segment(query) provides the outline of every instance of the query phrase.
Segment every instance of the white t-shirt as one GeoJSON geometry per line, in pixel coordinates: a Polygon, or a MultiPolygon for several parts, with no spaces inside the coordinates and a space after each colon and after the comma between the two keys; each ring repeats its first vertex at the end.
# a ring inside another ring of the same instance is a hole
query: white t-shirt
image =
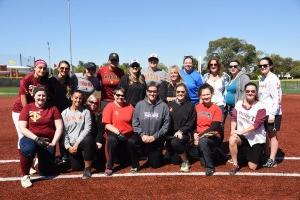
{"type": "MultiPolygon", "coordinates": [[[[256,119],[258,111],[262,109],[265,109],[263,104],[260,102],[255,103],[250,109],[246,109],[243,105],[243,100],[242,102],[241,100],[236,103],[235,108],[237,112],[237,130],[240,131],[247,129],[250,125],[254,125],[254,123],[256,119]]],[[[251,147],[255,144],[262,144],[266,142],[266,133],[263,122],[256,130],[249,132],[245,136],[249,143],[251,147]]]]}
{"type": "Polygon", "coordinates": [[[282,113],[282,107],[281,103],[282,97],[282,93],[280,81],[277,76],[273,73],[269,73],[266,77],[261,77],[259,81],[259,92],[258,90],[259,100],[262,102],[266,109],[266,114],[275,116],[276,115],[281,115],[282,113]]]}

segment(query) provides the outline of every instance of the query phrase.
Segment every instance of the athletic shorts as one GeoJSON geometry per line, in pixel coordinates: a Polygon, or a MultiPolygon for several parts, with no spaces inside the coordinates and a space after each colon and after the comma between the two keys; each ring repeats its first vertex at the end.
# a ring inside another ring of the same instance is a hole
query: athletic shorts
{"type": "Polygon", "coordinates": [[[258,165],[259,164],[264,150],[264,145],[266,144],[255,144],[251,147],[246,137],[242,136],[239,135],[240,138],[242,142],[241,146],[239,146],[239,152],[242,152],[245,157],[246,155],[246,160],[249,162],[251,162],[258,165]]]}
{"type": "Polygon", "coordinates": [[[282,115],[275,115],[275,118],[274,123],[268,123],[268,117],[267,115],[266,119],[264,123],[265,129],[267,132],[275,133],[280,130],[281,124],[282,115]]]}

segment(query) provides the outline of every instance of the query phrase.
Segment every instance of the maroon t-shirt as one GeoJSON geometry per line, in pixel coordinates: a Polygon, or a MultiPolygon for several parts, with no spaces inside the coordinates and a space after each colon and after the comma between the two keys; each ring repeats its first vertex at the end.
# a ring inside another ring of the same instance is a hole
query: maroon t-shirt
{"type": "Polygon", "coordinates": [[[46,88],[48,85],[48,79],[49,78],[45,77],[39,80],[34,77],[33,73],[27,75],[20,81],[19,94],[17,98],[14,103],[12,111],[15,112],[20,113],[23,107],[21,101],[20,95],[24,95],[26,96],[27,102],[28,104],[34,102],[34,98],[33,98],[32,94],[34,87],[41,85],[45,86],[46,88]]]}
{"type": "Polygon", "coordinates": [[[60,113],[58,109],[54,106],[47,107],[47,106],[43,109],[37,108],[34,103],[30,103],[25,106],[22,110],[19,117],[19,121],[27,121],[27,128],[33,133],[37,136],[41,137],[45,137],[51,139],[54,137],[55,131],[55,127],[54,120],[60,119],[62,118],[60,113]]]}
{"type": "Polygon", "coordinates": [[[118,87],[121,77],[124,75],[123,70],[117,67],[112,71],[109,69],[109,65],[106,66],[104,66],[100,67],[97,73],[97,75],[102,84],[102,90],[101,99],[104,100],[108,100],[112,101],[114,100],[113,93],[114,89],[118,87]]]}

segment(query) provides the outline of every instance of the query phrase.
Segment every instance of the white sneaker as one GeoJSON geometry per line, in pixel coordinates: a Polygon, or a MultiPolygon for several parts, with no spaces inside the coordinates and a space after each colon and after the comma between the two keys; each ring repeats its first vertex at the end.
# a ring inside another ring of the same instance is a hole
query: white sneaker
{"type": "Polygon", "coordinates": [[[31,183],[30,176],[28,175],[26,175],[22,177],[21,180],[21,184],[23,188],[27,188],[32,186],[32,181],[31,183]]]}
{"type": "Polygon", "coordinates": [[[180,172],[189,172],[190,170],[190,166],[189,161],[186,161],[182,162],[180,170],[180,172]]]}
{"type": "Polygon", "coordinates": [[[37,173],[36,169],[35,169],[32,167],[31,166],[29,173],[31,175],[33,175],[37,173]]]}

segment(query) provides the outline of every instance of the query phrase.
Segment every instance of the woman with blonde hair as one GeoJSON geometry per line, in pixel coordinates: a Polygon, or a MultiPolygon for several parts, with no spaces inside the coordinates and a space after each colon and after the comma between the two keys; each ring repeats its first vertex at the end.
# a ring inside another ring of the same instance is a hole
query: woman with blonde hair
{"type": "Polygon", "coordinates": [[[174,65],[170,67],[168,71],[168,76],[167,81],[163,81],[160,86],[159,92],[159,96],[162,100],[166,102],[170,102],[176,99],[176,94],[175,89],[177,85],[183,83],[183,81],[179,73],[179,69],[178,66],[174,65]]]}

